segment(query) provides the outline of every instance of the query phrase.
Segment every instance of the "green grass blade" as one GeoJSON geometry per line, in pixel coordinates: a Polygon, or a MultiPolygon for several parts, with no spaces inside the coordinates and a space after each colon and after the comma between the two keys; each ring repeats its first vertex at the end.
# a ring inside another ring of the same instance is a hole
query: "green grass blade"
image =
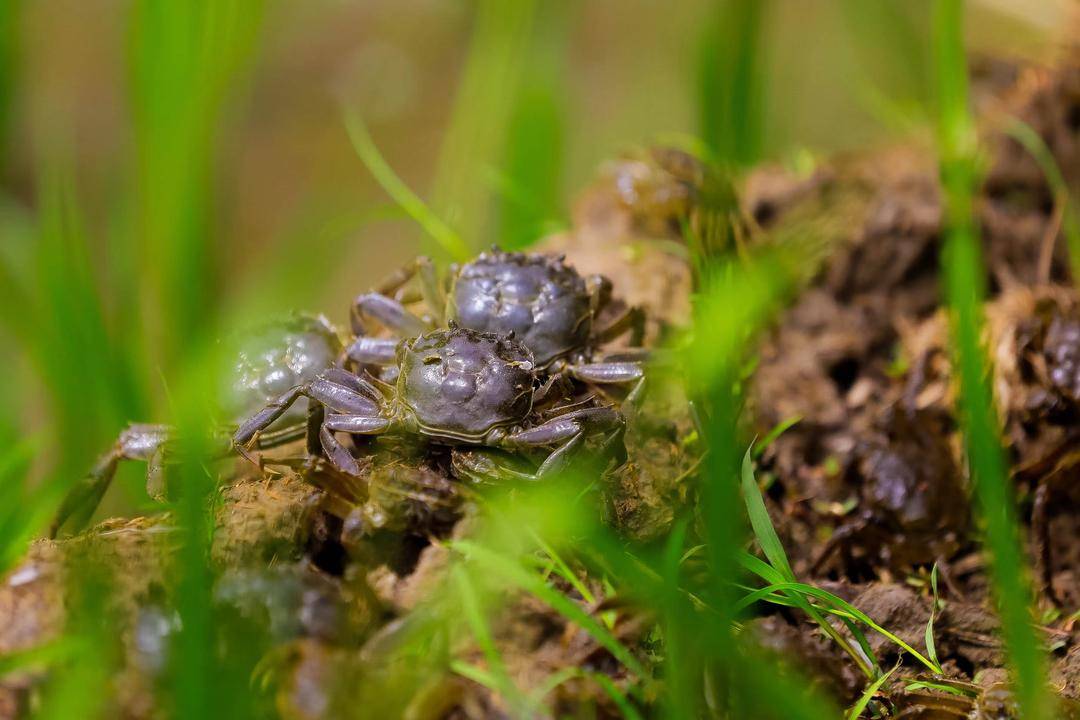
{"type": "Polygon", "coordinates": [[[488,674],[495,683],[496,689],[511,707],[520,713],[524,711],[527,701],[508,674],[505,665],[485,620],[480,598],[465,569],[457,565],[452,571],[452,576],[462,602],[463,613],[474,637],[484,656],[488,666],[488,674]]]}
{"type": "Polygon", "coordinates": [[[1029,125],[1018,119],[1014,119],[1005,127],[1005,132],[1023,146],[1037,162],[1045,177],[1061,216],[1062,230],[1065,237],[1068,250],[1071,273],[1075,283],[1080,276],[1080,214],[1077,209],[1076,203],[1052,153],[1040,135],[1029,125]]]}
{"type": "Polygon", "coordinates": [[[756,481],[750,449],[748,449],[743,458],[741,469],[741,479],[743,498],[756,540],[772,566],[778,570],[785,579],[794,582],[795,576],[781,542],[773,526],[756,481]]]}
{"type": "Polygon", "coordinates": [[[429,238],[434,241],[443,254],[455,260],[465,260],[471,256],[470,249],[459,234],[437,216],[400,178],[383,158],[358,113],[351,109],[345,109],[344,120],[349,137],[354,149],[364,165],[388,195],[415,221],[421,226],[429,238]]]}
{"type": "Polygon", "coordinates": [[[698,87],[700,133],[713,158],[722,164],[743,167],[751,165],[763,157],[765,116],[762,27],[769,3],[764,0],[714,0],[714,13],[704,34],[697,79],[698,87]]]}
{"type": "Polygon", "coordinates": [[[454,542],[451,547],[501,579],[537,597],[590,635],[629,670],[643,680],[649,677],[643,666],[611,632],[574,602],[548,585],[537,575],[524,568],[518,563],[477,543],[461,540],[454,542]]]}
{"type": "Polygon", "coordinates": [[[567,0],[555,0],[545,3],[544,12],[537,15],[531,46],[523,62],[522,75],[508,123],[503,177],[499,181],[506,191],[501,197],[499,245],[507,249],[525,248],[554,227],[557,219],[565,215],[560,201],[568,91],[566,80],[567,71],[565,57],[573,9],[567,0]]]}
{"type": "Polygon", "coordinates": [[[977,186],[976,137],[968,106],[967,69],[963,40],[963,8],[960,0],[936,0],[934,22],[937,57],[939,114],[938,123],[941,175],[945,199],[946,239],[941,258],[951,323],[951,335],[954,365],[960,380],[960,411],[978,508],[984,520],[993,587],[1002,625],[1002,635],[1015,679],[1017,701],[1026,720],[1048,720],[1052,715],[1047,692],[1045,662],[1032,626],[1030,579],[1019,541],[1015,505],[998,431],[986,358],[981,342],[983,322],[980,304],[985,294],[985,277],[974,213],[974,193],[977,186]]]}
{"type": "Polygon", "coordinates": [[[219,245],[213,232],[214,168],[218,129],[233,98],[242,97],[241,82],[261,24],[264,0],[216,0],[212,2],[165,2],[161,0],[138,0],[130,4],[131,43],[129,61],[132,107],[137,150],[136,209],[130,234],[141,241],[141,269],[159,304],[160,316],[146,318],[165,330],[155,340],[163,367],[174,370],[189,350],[189,341],[213,315],[221,289],[219,245]]]}
{"type": "Polygon", "coordinates": [[[868,685],[858,700],[852,707],[847,716],[848,720],[858,720],[876,693],[899,667],[897,666],[882,675],[872,683],[868,685]]]}
{"type": "Polygon", "coordinates": [[[450,124],[442,143],[432,194],[432,206],[437,214],[458,230],[467,243],[465,257],[489,244],[487,234],[495,229],[489,224],[492,205],[484,178],[487,168],[498,167],[506,148],[507,131],[512,105],[516,96],[536,8],[536,0],[479,0],[475,5],[474,24],[462,77],[456,95],[450,124]]]}
{"type": "MultiPolygon", "coordinates": [[[[742,492],[747,511],[755,537],[771,564],[761,563],[774,583],[794,583],[796,579],[782,545],[770,519],[754,475],[750,448],[743,457],[741,476],[742,492]]],[[[863,650],[862,656],[856,652],[825,618],[799,594],[784,591],[794,604],[808,614],[844,651],[848,653],[864,673],[870,678],[879,670],[876,659],[860,631],[852,624],[845,620],[863,650]],[[866,664],[866,658],[870,659],[872,666],[866,664]]],[[[736,612],[747,606],[743,600],[735,605],[736,612]]]]}
{"type": "Polygon", "coordinates": [[[643,717],[624,694],[617,688],[611,678],[604,674],[598,672],[588,673],[588,676],[597,682],[614,703],[625,720],[643,720],[643,717]]]}
{"type": "Polygon", "coordinates": [[[879,624],[862,611],[836,595],[815,586],[797,582],[782,582],[772,584],[750,594],[739,601],[736,606],[743,609],[765,598],[772,593],[779,591],[794,591],[818,599],[842,610],[848,615],[863,623],[910,654],[934,673],[940,673],[942,668],[926,657],[896,635],[879,624]]]}
{"type": "Polygon", "coordinates": [[[753,448],[753,457],[757,459],[785,432],[803,420],[801,416],[796,415],[780,421],[759,441],[755,442],[753,448]]]}
{"type": "Polygon", "coordinates": [[[936,562],[931,572],[932,604],[931,611],[925,631],[925,643],[928,656],[934,664],[940,666],[940,663],[937,655],[936,646],[934,635],[934,621],[939,608],[938,585],[937,586],[938,566],[936,562]]]}

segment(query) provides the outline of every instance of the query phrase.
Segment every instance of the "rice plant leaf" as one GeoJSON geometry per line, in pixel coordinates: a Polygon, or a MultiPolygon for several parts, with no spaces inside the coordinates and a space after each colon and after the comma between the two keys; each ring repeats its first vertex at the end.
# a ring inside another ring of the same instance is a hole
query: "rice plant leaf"
{"type": "Polygon", "coordinates": [[[754,475],[752,457],[752,448],[748,448],[743,458],[741,470],[741,482],[744,501],[756,540],[772,566],[777,569],[784,578],[794,582],[795,577],[784,549],[769,516],[754,475]]]}
{"type": "Polygon", "coordinates": [[[495,229],[490,222],[491,199],[483,177],[487,168],[500,165],[507,148],[508,130],[515,100],[520,95],[522,68],[535,48],[530,41],[538,4],[535,0],[480,0],[470,6],[474,8],[473,25],[464,66],[455,96],[450,122],[441,144],[431,196],[431,204],[437,213],[462,234],[466,257],[486,244],[486,233],[495,229]]]}
{"type": "Polygon", "coordinates": [[[352,146],[364,165],[383,189],[427,234],[447,255],[456,260],[467,260],[471,255],[470,248],[457,233],[433,212],[404,182],[393,170],[379,151],[359,114],[354,109],[346,108],[344,112],[344,121],[352,146]]]}
{"type": "Polygon", "coordinates": [[[736,605],[741,609],[753,604],[766,597],[771,593],[779,591],[791,590],[810,596],[844,610],[848,614],[885,637],[910,654],[936,674],[940,674],[941,668],[935,663],[916,650],[910,645],[890,631],[880,625],[862,611],[841,598],[825,590],[804,583],[794,582],[785,582],[771,585],[754,592],[740,600],[736,605]]]}
{"type": "Polygon", "coordinates": [[[467,623],[488,664],[489,674],[496,684],[496,689],[512,707],[523,710],[526,704],[524,697],[507,672],[505,664],[492,636],[484,617],[479,596],[464,567],[456,566],[452,571],[452,576],[462,602],[462,609],[467,623]]]}
{"type": "Polygon", "coordinates": [[[649,677],[643,666],[609,630],[566,596],[552,588],[536,575],[524,568],[518,563],[476,543],[464,540],[458,540],[449,545],[493,574],[540,599],[557,612],[580,627],[591,636],[629,670],[643,680],[649,677]]]}
{"type": "Polygon", "coordinates": [[[478,666],[459,660],[452,660],[449,665],[450,670],[497,693],[502,691],[499,681],[494,674],[478,666]]]}
{"type": "Polygon", "coordinates": [[[615,685],[611,678],[602,673],[595,672],[588,675],[599,684],[615,704],[624,718],[628,720],[643,720],[642,716],[639,712],[628,699],[615,685]]]}
{"type": "Polygon", "coordinates": [[[927,680],[920,680],[905,685],[905,690],[909,692],[922,689],[927,689],[939,691],[963,697],[976,697],[980,691],[974,688],[970,689],[959,687],[945,683],[941,683],[927,680]]]}
{"type": "Polygon", "coordinates": [[[939,603],[937,582],[938,566],[935,562],[931,572],[931,584],[933,599],[930,615],[925,631],[925,642],[928,657],[933,661],[935,665],[941,666],[936,652],[936,647],[934,635],[934,622],[939,603]]]}
{"type": "Polygon", "coordinates": [[[802,417],[798,415],[794,415],[779,422],[763,437],[761,441],[754,443],[753,450],[753,456],[755,459],[760,457],[771,444],[785,432],[800,422],[802,417]]]}
{"type": "Polygon", "coordinates": [[[1065,236],[1073,278],[1080,278],[1080,216],[1067,183],[1052,153],[1041,136],[1028,124],[1016,117],[1005,128],[1005,132],[1023,146],[1037,162],[1045,177],[1061,217],[1062,231],[1065,236]]]}
{"type": "Polygon", "coordinates": [[[848,714],[848,720],[858,720],[868,705],[871,700],[878,691],[897,669],[899,665],[892,669],[878,678],[866,688],[856,703],[853,705],[848,714]]]}
{"type": "Polygon", "coordinates": [[[945,204],[945,238],[941,258],[947,302],[950,312],[950,333],[955,370],[960,379],[959,408],[977,505],[983,520],[994,594],[1000,617],[1002,637],[1015,679],[1016,695],[1021,714],[1028,720],[1048,720],[1053,714],[1046,679],[1046,661],[1032,626],[1033,595],[1025,556],[1019,542],[1017,514],[1005,456],[1002,448],[982,340],[983,321],[981,303],[985,295],[986,275],[975,211],[975,193],[980,179],[976,129],[971,117],[963,27],[964,11],[962,0],[937,0],[934,9],[934,43],[937,60],[939,166],[945,204]]]}

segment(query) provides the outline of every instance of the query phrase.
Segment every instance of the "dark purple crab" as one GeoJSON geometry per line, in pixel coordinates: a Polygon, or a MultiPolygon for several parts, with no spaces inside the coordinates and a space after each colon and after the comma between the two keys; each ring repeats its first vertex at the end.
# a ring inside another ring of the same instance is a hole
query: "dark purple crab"
{"type": "Polygon", "coordinates": [[[241,425],[234,436],[236,446],[246,447],[302,396],[322,405],[325,413],[318,430],[325,456],[336,470],[356,477],[362,473],[355,457],[334,435],[339,432],[354,435],[412,437],[447,446],[479,446],[518,449],[555,447],[532,477],[542,478],[565,466],[590,435],[622,433],[623,417],[613,408],[593,404],[571,410],[531,426],[534,403],[545,392],[531,351],[511,336],[475,331],[452,324],[449,329],[432,331],[397,343],[394,362],[398,371],[395,386],[338,368],[327,369],[312,381],[294,387],[241,425]]]}
{"type": "Polygon", "coordinates": [[[347,351],[350,359],[359,364],[392,364],[397,346],[396,339],[369,337],[369,320],[376,321],[402,336],[414,336],[451,321],[472,330],[503,334],[512,333],[532,352],[536,368],[548,375],[564,374],[588,383],[636,383],[642,379],[641,353],[622,354],[618,358],[594,362],[598,347],[630,331],[632,345],[640,345],[644,316],[638,308],[628,308],[603,328],[597,326],[598,315],[611,303],[611,282],[599,274],[584,278],[560,256],[506,252],[495,249],[462,266],[452,266],[445,289],[438,281],[429,260],[421,257],[374,291],[358,296],[353,305],[353,328],[358,337],[347,351]],[[403,289],[415,274],[421,279],[421,294],[433,315],[420,318],[407,309],[403,300],[410,299],[403,289]]]}
{"type": "MultiPolygon", "coordinates": [[[[284,319],[267,323],[241,335],[238,340],[233,375],[223,393],[222,414],[236,421],[294,385],[310,381],[320,372],[331,366],[342,350],[342,344],[335,330],[325,318],[298,313],[284,319]]],[[[50,528],[53,537],[65,523],[77,530],[89,520],[109,486],[121,462],[127,460],[147,461],[147,487],[149,495],[160,500],[166,495],[163,470],[175,438],[175,431],[170,425],[135,423],[123,430],[115,444],[100,457],[86,477],[72,488],[59,508],[50,528]]],[[[259,448],[264,449],[280,446],[304,437],[306,408],[299,408],[278,420],[273,429],[260,437],[259,448]]],[[[217,432],[222,457],[231,452],[229,425],[217,432]]]]}

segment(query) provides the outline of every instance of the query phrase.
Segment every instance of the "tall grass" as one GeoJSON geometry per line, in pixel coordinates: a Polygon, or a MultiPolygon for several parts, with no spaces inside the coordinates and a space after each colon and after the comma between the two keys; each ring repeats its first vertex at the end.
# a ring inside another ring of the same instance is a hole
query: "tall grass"
{"type": "MultiPolygon", "coordinates": [[[[480,250],[492,229],[490,183],[486,181],[491,168],[499,165],[504,151],[510,114],[518,90],[524,53],[536,13],[536,0],[479,0],[475,5],[473,32],[453,108],[451,120],[441,147],[431,201],[433,209],[450,226],[455,228],[472,250],[480,250]]],[[[447,259],[437,246],[437,256],[447,259]]]]}
{"type": "Polygon", "coordinates": [[[934,43],[937,55],[938,127],[941,179],[945,198],[946,240],[941,259],[949,311],[954,364],[960,381],[960,411],[977,504],[985,525],[987,547],[995,596],[1001,618],[1002,634],[1015,678],[1017,699],[1025,719],[1042,720],[1052,717],[1046,685],[1045,664],[1032,624],[1030,575],[1020,545],[1014,498],[1005,459],[1000,443],[985,351],[981,342],[983,323],[981,302],[985,295],[985,274],[973,203],[979,179],[976,136],[969,110],[966,59],[964,51],[962,3],[958,0],[937,0],[934,16],[934,43]]]}
{"type": "Polygon", "coordinates": [[[221,0],[213,2],[170,2],[166,0],[136,0],[131,7],[131,93],[137,152],[134,189],[138,192],[135,225],[127,239],[129,252],[137,253],[139,271],[143,276],[134,288],[155,298],[145,322],[152,360],[167,372],[176,368],[186,353],[188,339],[201,335],[220,295],[219,247],[213,232],[213,199],[216,187],[215,156],[225,112],[244,86],[236,81],[246,65],[261,22],[264,0],[221,0]]]}
{"type": "Polygon", "coordinates": [[[697,77],[697,88],[700,135],[716,161],[735,167],[746,167],[762,158],[764,148],[765,105],[763,24],[770,4],[764,0],[713,0],[711,17],[706,21],[697,77]]]}
{"type": "Polygon", "coordinates": [[[544,3],[543,12],[538,14],[522,65],[521,78],[510,111],[501,167],[496,168],[496,189],[499,196],[499,244],[508,249],[522,248],[556,228],[564,214],[562,196],[562,176],[569,89],[567,85],[566,48],[572,18],[578,10],[565,0],[544,3]]]}

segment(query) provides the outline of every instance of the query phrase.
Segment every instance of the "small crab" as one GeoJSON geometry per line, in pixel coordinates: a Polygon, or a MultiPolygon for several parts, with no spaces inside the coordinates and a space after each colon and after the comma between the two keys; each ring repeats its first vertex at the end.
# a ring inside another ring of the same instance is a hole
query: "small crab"
{"type": "Polygon", "coordinates": [[[362,436],[412,437],[447,446],[480,446],[516,449],[555,447],[540,466],[534,477],[543,477],[564,466],[590,435],[622,435],[623,416],[613,408],[594,404],[575,408],[533,425],[533,404],[551,385],[542,385],[532,352],[510,334],[504,336],[451,325],[449,329],[432,331],[397,343],[395,353],[396,383],[392,385],[338,368],[328,369],[310,382],[297,385],[243,423],[232,438],[243,449],[302,397],[308,397],[325,408],[318,433],[326,458],[336,470],[356,477],[362,474],[356,458],[334,435],[338,432],[362,436]]]}
{"type": "MultiPolygon", "coordinates": [[[[223,414],[232,418],[242,417],[296,384],[309,381],[332,364],[341,353],[342,344],[336,332],[324,317],[297,314],[281,321],[271,322],[244,334],[239,340],[231,384],[223,394],[223,414]]],[[[65,498],[52,522],[49,535],[54,536],[65,523],[77,530],[90,518],[110,484],[122,460],[139,460],[148,462],[147,485],[149,494],[159,500],[165,496],[163,469],[176,433],[170,425],[136,423],[123,430],[114,445],[100,457],[86,477],[72,489],[65,498]]],[[[273,432],[265,433],[260,439],[260,448],[276,447],[303,438],[305,431],[303,407],[280,418],[273,432]]],[[[229,453],[229,430],[219,431],[221,456],[229,453]]]]}
{"type": "Polygon", "coordinates": [[[639,381],[643,375],[640,358],[632,356],[593,363],[597,348],[627,332],[632,332],[631,345],[640,344],[644,317],[639,309],[629,308],[603,328],[597,327],[597,317],[611,303],[611,282],[599,274],[583,278],[563,258],[536,253],[503,252],[496,249],[458,267],[452,266],[446,292],[440,287],[430,262],[422,257],[374,291],[359,296],[353,304],[353,328],[358,337],[346,353],[357,364],[389,364],[393,360],[397,344],[396,339],[369,337],[368,320],[375,320],[403,336],[414,336],[442,324],[442,319],[473,330],[505,334],[510,332],[531,351],[536,368],[550,375],[562,373],[588,383],[630,383],[639,381]],[[421,318],[406,309],[402,289],[417,273],[421,280],[421,294],[436,317],[421,318]]]}
{"type": "Polygon", "coordinates": [[[959,547],[969,524],[968,503],[960,473],[948,444],[943,419],[931,412],[895,407],[886,412],[882,436],[862,443],[857,450],[857,471],[862,481],[860,492],[862,509],[856,516],[841,525],[822,549],[814,562],[813,570],[819,572],[835,551],[842,550],[849,565],[852,558],[851,548],[856,546],[890,569],[930,563],[951,557],[959,547]]]}

